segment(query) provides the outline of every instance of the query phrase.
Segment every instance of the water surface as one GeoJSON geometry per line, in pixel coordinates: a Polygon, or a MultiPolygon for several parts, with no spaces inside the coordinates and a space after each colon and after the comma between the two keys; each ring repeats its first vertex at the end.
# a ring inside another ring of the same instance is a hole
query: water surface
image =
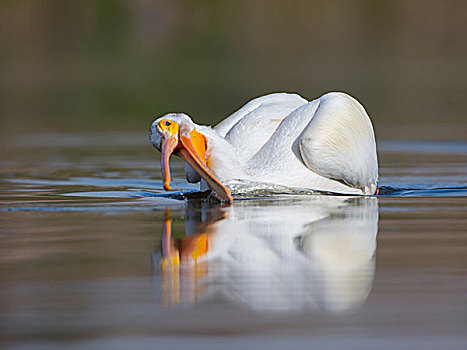
{"type": "Polygon", "coordinates": [[[350,348],[438,347],[465,348],[467,317],[467,218],[467,142],[380,141],[379,148],[381,196],[377,197],[265,194],[244,194],[230,206],[192,198],[197,188],[183,180],[183,163],[172,159],[174,192],[164,193],[160,178],[159,155],[149,145],[145,134],[94,133],[90,134],[53,134],[4,138],[4,151],[1,156],[0,259],[0,336],[5,345],[15,348],[119,348],[190,347],[194,348],[241,347],[330,346],[350,348]]]}

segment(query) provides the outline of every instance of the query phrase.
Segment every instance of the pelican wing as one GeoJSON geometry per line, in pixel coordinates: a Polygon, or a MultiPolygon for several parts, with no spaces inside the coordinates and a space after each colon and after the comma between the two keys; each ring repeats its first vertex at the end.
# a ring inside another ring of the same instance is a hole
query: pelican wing
{"type": "Polygon", "coordinates": [[[304,163],[309,169],[322,176],[342,182],[352,187],[361,189],[365,194],[375,194],[378,178],[378,169],[375,139],[372,124],[364,108],[358,101],[346,94],[333,92],[322,96],[319,100],[319,105],[313,117],[298,139],[300,154],[304,163]]]}
{"type": "MultiPolygon", "coordinates": [[[[245,161],[249,159],[268,141],[284,118],[301,105],[306,104],[308,101],[296,94],[282,93],[274,93],[253,99],[214,127],[215,131],[233,145],[239,158],[245,161]]],[[[187,164],[185,164],[185,176],[189,182],[194,183],[201,181],[199,175],[187,164]]]]}
{"type": "Polygon", "coordinates": [[[263,145],[269,140],[285,117],[302,105],[306,104],[308,101],[296,94],[280,93],[275,93],[260,97],[249,102],[238,111],[233,114],[217,125],[214,129],[222,136],[233,145],[240,159],[247,161],[260,150],[263,145]]]}
{"type": "MultiPolygon", "coordinates": [[[[236,124],[252,112],[262,107],[267,107],[272,111],[276,108],[280,109],[280,106],[287,105],[297,105],[294,109],[303,104],[309,102],[296,94],[282,93],[274,93],[256,98],[247,103],[237,111],[217,124],[214,128],[222,137],[225,137],[230,130],[233,129],[236,124]]],[[[290,112],[286,114],[280,113],[283,120],[290,112]]],[[[266,112],[263,116],[268,117],[266,112]]]]}

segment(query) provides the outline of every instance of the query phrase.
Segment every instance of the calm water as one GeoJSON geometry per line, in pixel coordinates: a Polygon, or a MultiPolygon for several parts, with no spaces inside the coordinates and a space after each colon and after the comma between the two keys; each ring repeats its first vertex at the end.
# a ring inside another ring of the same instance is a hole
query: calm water
{"type": "Polygon", "coordinates": [[[316,347],[330,346],[346,348],[465,348],[467,344],[467,142],[424,142],[380,141],[379,146],[381,197],[366,197],[282,195],[244,195],[231,206],[213,204],[197,199],[180,199],[179,190],[191,195],[197,188],[184,182],[181,162],[172,160],[175,193],[162,192],[158,154],[148,143],[146,134],[96,134],[53,134],[17,137],[4,136],[0,164],[1,177],[0,240],[0,334],[3,345],[13,348],[167,348],[253,348],[316,347]]]}

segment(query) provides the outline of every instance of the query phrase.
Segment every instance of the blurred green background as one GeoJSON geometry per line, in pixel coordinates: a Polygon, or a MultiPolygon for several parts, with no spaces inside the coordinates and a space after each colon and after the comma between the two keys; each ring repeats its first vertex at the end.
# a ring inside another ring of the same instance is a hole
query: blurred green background
{"type": "Polygon", "coordinates": [[[328,91],[345,91],[359,99],[372,117],[378,138],[401,138],[466,139],[467,100],[467,1],[260,1],[186,1],[182,0],[132,1],[66,1],[2,0],[0,4],[0,110],[2,131],[10,133],[43,132],[147,130],[153,119],[167,112],[187,112],[197,123],[214,124],[254,97],[276,91],[296,92],[310,100],[328,91]]]}

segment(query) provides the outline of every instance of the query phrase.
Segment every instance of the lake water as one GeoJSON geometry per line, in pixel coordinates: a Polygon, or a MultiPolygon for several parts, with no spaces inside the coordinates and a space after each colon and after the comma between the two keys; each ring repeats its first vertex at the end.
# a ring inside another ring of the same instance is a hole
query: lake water
{"type": "Polygon", "coordinates": [[[196,186],[185,183],[182,162],[172,159],[173,193],[164,193],[160,177],[159,154],[149,144],[146,134],[88,133],[84,134],[43,134],[18,137],[4,134],[0,164],[1,177],[0,238],[0,335],[3,346],[16,349],[37,348],[44,349],[165,348],[241,348],[328,347],[352,349],[437,348],[466,349],[467,342],[467,142],[378,141],[381,195],[377,197],[356,197],[313,195],[244,195],[231,205],[220,205],[195,198],[196,186]],[[189,200],[181,198],[180,191],[188,194],[189,200]]]}

